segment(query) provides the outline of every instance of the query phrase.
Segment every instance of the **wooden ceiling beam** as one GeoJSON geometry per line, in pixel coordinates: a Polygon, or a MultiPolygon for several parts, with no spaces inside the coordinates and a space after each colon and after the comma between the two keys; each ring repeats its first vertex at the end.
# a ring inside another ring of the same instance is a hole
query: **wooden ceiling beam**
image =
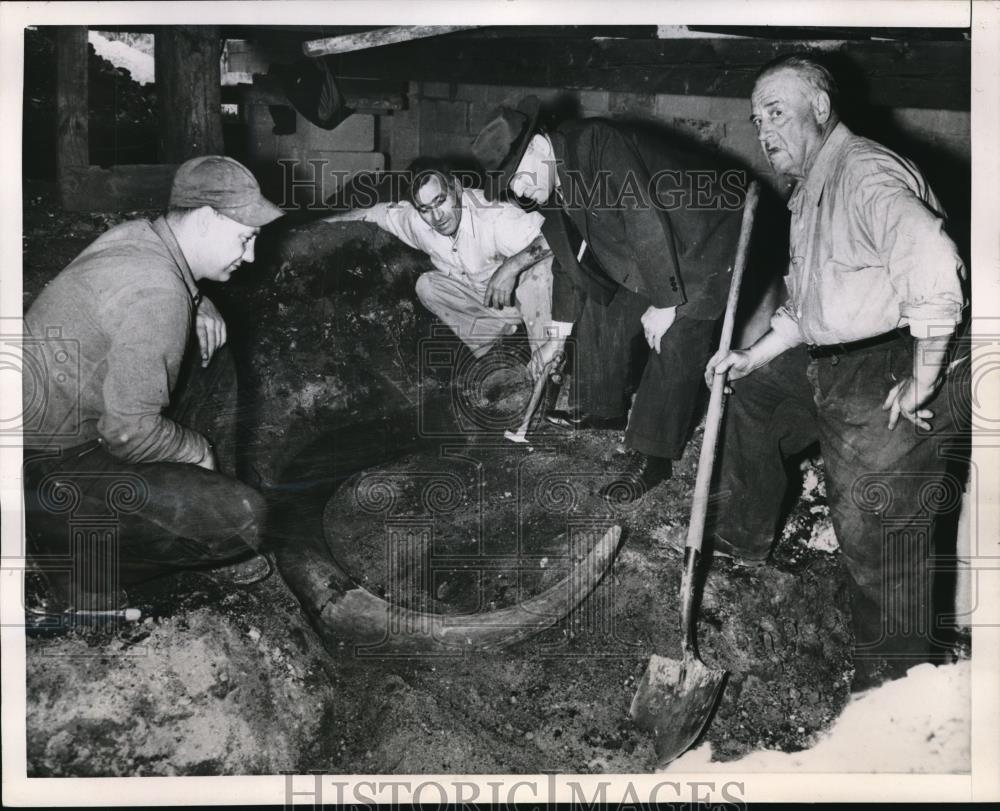
{"type": "MultiPolygon", "coordinates": [[[[802,42],[733,38],[656,40],[534,39],[474,39],[457,36],[449,41],[415,41],[372,52],[358,52],[329,58],[335,76],[370,76],[384,79],[602,90],[641,93],[748,97],[757,69],[777,56],[815,44],[802,42]]],[[[964,41],[924,42],[851,41],[824,43],[823,50],[840,83],[845,98],[856,103],[876,106],[968,110],[970,101],[970,44],[964,41]]]]}

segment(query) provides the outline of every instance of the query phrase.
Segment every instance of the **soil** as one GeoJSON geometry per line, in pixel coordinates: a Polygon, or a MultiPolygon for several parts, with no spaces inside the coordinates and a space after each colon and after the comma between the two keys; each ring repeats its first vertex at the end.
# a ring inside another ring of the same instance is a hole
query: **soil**
{"type": "MultiPolygon", "coordinates": [[[[96,53],[93,44],[88,44],[88,82],[90,163],[98,165],[156,163],[158,146],[157,102],[154,86],[137,84],[126,68],[118,67],[96,53]]],[[[25,59],[23,169],[27,176],[54,180],[56,164],[56,64],[54,26],[25,28],[25,59]]]]}
{"type": "MultiPolygon", "coordinates": [[[[626,537],[612,569],[581,608],[542,635],[505,650],[454,657],[386,658],[342,644],[325,648],[278,573],[252,588],[226,585],[200,573],[183,573],[130,591],[131,603],[145,612],[138,624],[31,634],[27,644],[29,775],[256,774],[317,769],[332,773],[641,772],[651,767],[652,743],[627,720],[628,706],[651,653],[680,656],[677,588],[701,429],[672,477],[632,508],[609,508],[595,493],[622,463],[620,434],[532,429],[524,446],[502,440],[502,429],[516,425],[529,393],[523,340],[514,336],[460,380],[455,370],[472,361],[420,306],[412,290],[427,260],[368,225],[296,224],[269,227],[260,238],[258,257],[226,286],[206,291],[224,313],[243,374],[244,476],[279,504],[269,543],[295,543],[296,488],[318,502],[327,545],[348,573],[375,593],[417,609],[453,613],[503,608],[554,583],[591,533],[618,522],[626,537]],[[431,527],[433,542],[386,547],[387,527],[408,523],[431,527]]],[[[763,747],[791,752],[808,747],[846,705],[852,670],[844,568],[830,534],[819,463],[804,467],[805,492],[767,566],[753,571],[715,560],[705,574],[697,634],[703,661],[730,672],[723,697],[703,739],[723,762],[763,747]]],[[[105,228],[128,217],[63,213],[49,184],[28,182],[25,193],[24,290],[26,307],[48,280],[105,228]]]]}

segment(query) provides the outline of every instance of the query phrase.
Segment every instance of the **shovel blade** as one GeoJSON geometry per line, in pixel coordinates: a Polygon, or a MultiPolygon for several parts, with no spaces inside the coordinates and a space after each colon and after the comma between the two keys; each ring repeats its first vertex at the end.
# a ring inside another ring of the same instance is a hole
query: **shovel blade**
{"type": "Polygon", "coordinates": [[[692,654],[686,654],[682,662],[653,654],[631,704],[630,716],[639,728],[653,734],[657,767],[662,767],[682,754],[696,741],[706,724],[720,695],[726,672],[709,668],[692,654]]]}

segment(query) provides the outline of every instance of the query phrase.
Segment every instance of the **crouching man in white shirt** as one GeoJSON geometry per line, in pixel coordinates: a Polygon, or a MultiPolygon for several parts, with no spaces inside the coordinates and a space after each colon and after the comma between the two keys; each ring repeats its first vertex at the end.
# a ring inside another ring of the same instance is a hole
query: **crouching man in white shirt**
{"type": "Polygon", "coordinates": [[[354,220],[371,222],[430,257],[435,269],[419,276],[415,289],[422,304],[455,332],[477,358],[482,357],[501,336],[514,333],[522,321],[533,347],[547,340],[546,329],[551,320],[552,255],[541,233],[543,218],[538,212],[527,212],[512,203],[488,201],[481,191],[465,187],[443,162],[420,158],[410,166],[405,200],[398,203],[384,203],[328,217],[325,221],[333,223],[354,220]]]}

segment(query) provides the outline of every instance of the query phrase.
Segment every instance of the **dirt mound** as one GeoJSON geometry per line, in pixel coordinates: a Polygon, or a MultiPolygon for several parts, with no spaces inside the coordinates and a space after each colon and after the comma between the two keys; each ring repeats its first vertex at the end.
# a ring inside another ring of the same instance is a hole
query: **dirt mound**
{"type": "Polygon", "coordinates": [[[224,594],[205,576],[190,574],[161,583],[137,599],[150,615],[141,623],[120,626],[114,633],[83,629],[58,638],[28,639],[27,652],[28,727],[27,752],[29,776],[97,776],[271,774],[320,762],[332,741],[324,720],[337,695],[327,674],[327,656],[282,582],[274,578],[256,588],[224,594]]]}

